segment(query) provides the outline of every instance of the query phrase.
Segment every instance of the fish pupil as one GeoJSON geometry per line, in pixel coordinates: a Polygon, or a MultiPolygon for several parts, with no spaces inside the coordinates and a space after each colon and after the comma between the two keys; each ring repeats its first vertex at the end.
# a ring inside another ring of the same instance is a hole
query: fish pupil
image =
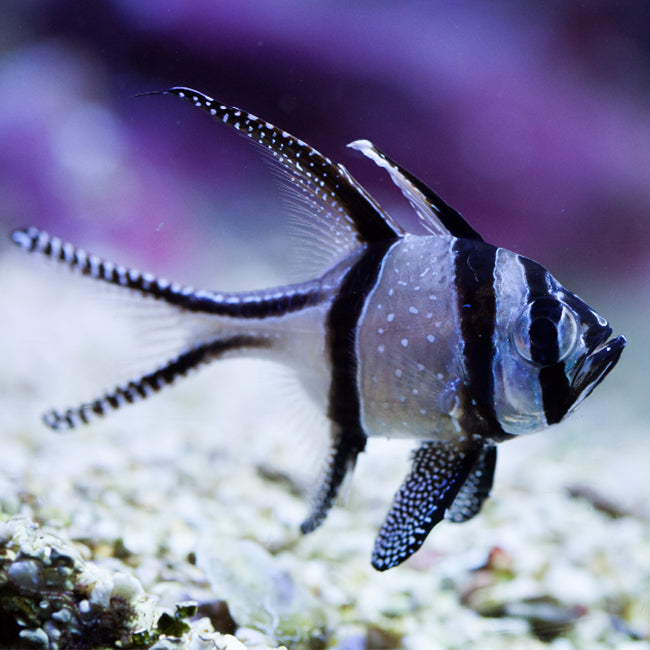
{"type": "Polygon", "coordinates": [[[563,307],[560,302],[552,298],[541,298],[533,302],[530,311],[529,339],[531,347],[531,357],[534,362],[544,365],[550,365],[559,361],[560,355],[557,324],[559,324],[563,313],[563,307]]]}
{"type": "Polygon", "coordinates": [[[544,316],[532,321],[529,330],[529,337],[531,345],[531,352],[532,360],[543,365],[547,365],[558,362],[559,354],[557,334],[557,329],[554,322],[544,316]]]}

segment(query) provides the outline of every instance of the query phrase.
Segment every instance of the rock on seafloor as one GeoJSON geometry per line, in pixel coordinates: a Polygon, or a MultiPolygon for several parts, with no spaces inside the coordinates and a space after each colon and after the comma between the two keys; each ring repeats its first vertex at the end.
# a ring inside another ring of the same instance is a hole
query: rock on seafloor
{"type": "Polygon", "coordinates": [[[70,648],[158,648],[187,647],[195,650],[218,647],[231,650],[237,650],[246,646],[232,636],[216,633],[207,618],[195,620],[192,626],[185,620],[196,616],[198,604],[191,602],[177,604],[173,613],[157,606],[157,599],[146,595],[141,583],[129,572],[111,569],[83,559],[78,546],[24,517],[19,516],[3,520],[0,524],[0,648],[45,648],[51,650],[70,648]]]}
{"type": "Polygon", "coordinates": [[[37,524],[24,517],[14,517],[0,523],[0,642],[2,646],[57,648],[112,646],[116,644],[131,645],[137,631],[153,628],[154,609],[150,598],[145,597],[143,587],[137,579],[125,572],[113,572],[84,561],[75,546],[49,531],[41,530],[37,524]]]}
{"type": "MultiPolygon", "coordinates": [[[[218,647],[222,650],[245,650],[246,646],[232,635],[215,632],[209,617],[197,618],[198,605],[194,602],[177,603],[173,612],[160,607],[157,599],[145,593],[140,581],[129,572],[113,569],[83,559],[80,544],[75,544],[25,517],[17,516],[0,521],[0,648],[46,648],[50,650],[69,648],[184,648],[200,650],[218,647]]],[[[242,638],[250,637],[252,647],[268,647],[268,639],[254,630],[242,630],[242,638]]],[[[279,603],[269,601],[260,592],[260,604],[269,612],[279,603]]],[[[274,616],[275,626],[279,619],[274,616]]]]}

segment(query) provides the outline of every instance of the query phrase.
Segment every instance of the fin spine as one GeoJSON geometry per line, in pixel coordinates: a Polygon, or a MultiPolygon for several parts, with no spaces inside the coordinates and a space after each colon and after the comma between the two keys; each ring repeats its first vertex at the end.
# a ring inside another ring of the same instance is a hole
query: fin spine
{"type": "MultiPolygon", "coordinates": [[[[392,179],[416,210],[427,228],[431,229],[428,222],[438,221],[451,236],[480,242],[484,241],[481,235],[470,226],[460,213],[444,201],[441,197],[422,181],[410,172],[402,167],[367,140],[360,140],[349,143],[348,147],[358,150],[388,171],[392,179]],[[421,212],[420,207],[426,211],[421,212]]],[[[434,224],[433,231],[435,233],[437,224],[434,224]]]]}

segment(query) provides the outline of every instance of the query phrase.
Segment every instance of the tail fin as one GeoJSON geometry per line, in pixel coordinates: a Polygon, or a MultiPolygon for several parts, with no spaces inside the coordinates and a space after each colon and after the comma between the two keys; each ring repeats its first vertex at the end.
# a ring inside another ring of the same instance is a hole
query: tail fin
{"type": "MultiPolygon", "coordinates": [[[[30,227],[14,231],[11,236],[13,242],[27,252],[38,254],[61,264],[74,272],[163,302],[180,311],[242,319],[260,320],[269,317],[279,317],[319,303],[329,297],[318,280],[266,290],[235,293],[221,293],[210,291],[200,291],[161,279],[137,270],[114,264],[36,228],[30,227]]],[[[272,347],[272,339],[252,332],[261,331],[259,327],[241,329],[215,328],[214,323],[208,329],[202,329],[198,342],[194,335],[187,340],[195,344],[156,370],[115,388],[96,399],[63,411],[51,410],[44,415],[45,422],[51,429],[64,430],[75,428],[122,406],[145,398],[196,368],[231,352],[272,347]]]]}
{"type": "Polygon", "coordinates": [[[57,431],[70,430],[120,408],[125,405],[133,403],[160,391],[163,387],[171,385],[179,378],[186,376],[190,371],[219,358],[228,352],[248,348],[268,348],[272,343],[266,338],[241,335],[212,341],[190,349],[169,361],[154,371],[131,381],[124,385],[119,385],[96,399],[64,411],[52,410],[45,413],[43,419],[46,425],[57,431]]]}

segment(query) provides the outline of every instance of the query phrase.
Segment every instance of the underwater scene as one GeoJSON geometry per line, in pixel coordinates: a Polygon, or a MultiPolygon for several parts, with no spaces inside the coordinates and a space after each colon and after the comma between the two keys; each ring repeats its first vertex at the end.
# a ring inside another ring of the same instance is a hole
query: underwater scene
{"type": "Polygon", "coordinates": [[[0,437],[0,648],[383,649],[650,650],[650,342],[650,43],[646,3],[497,3],[280,1],[211,2],[34,0],[7,3],[0,28],[0,437]]]}

